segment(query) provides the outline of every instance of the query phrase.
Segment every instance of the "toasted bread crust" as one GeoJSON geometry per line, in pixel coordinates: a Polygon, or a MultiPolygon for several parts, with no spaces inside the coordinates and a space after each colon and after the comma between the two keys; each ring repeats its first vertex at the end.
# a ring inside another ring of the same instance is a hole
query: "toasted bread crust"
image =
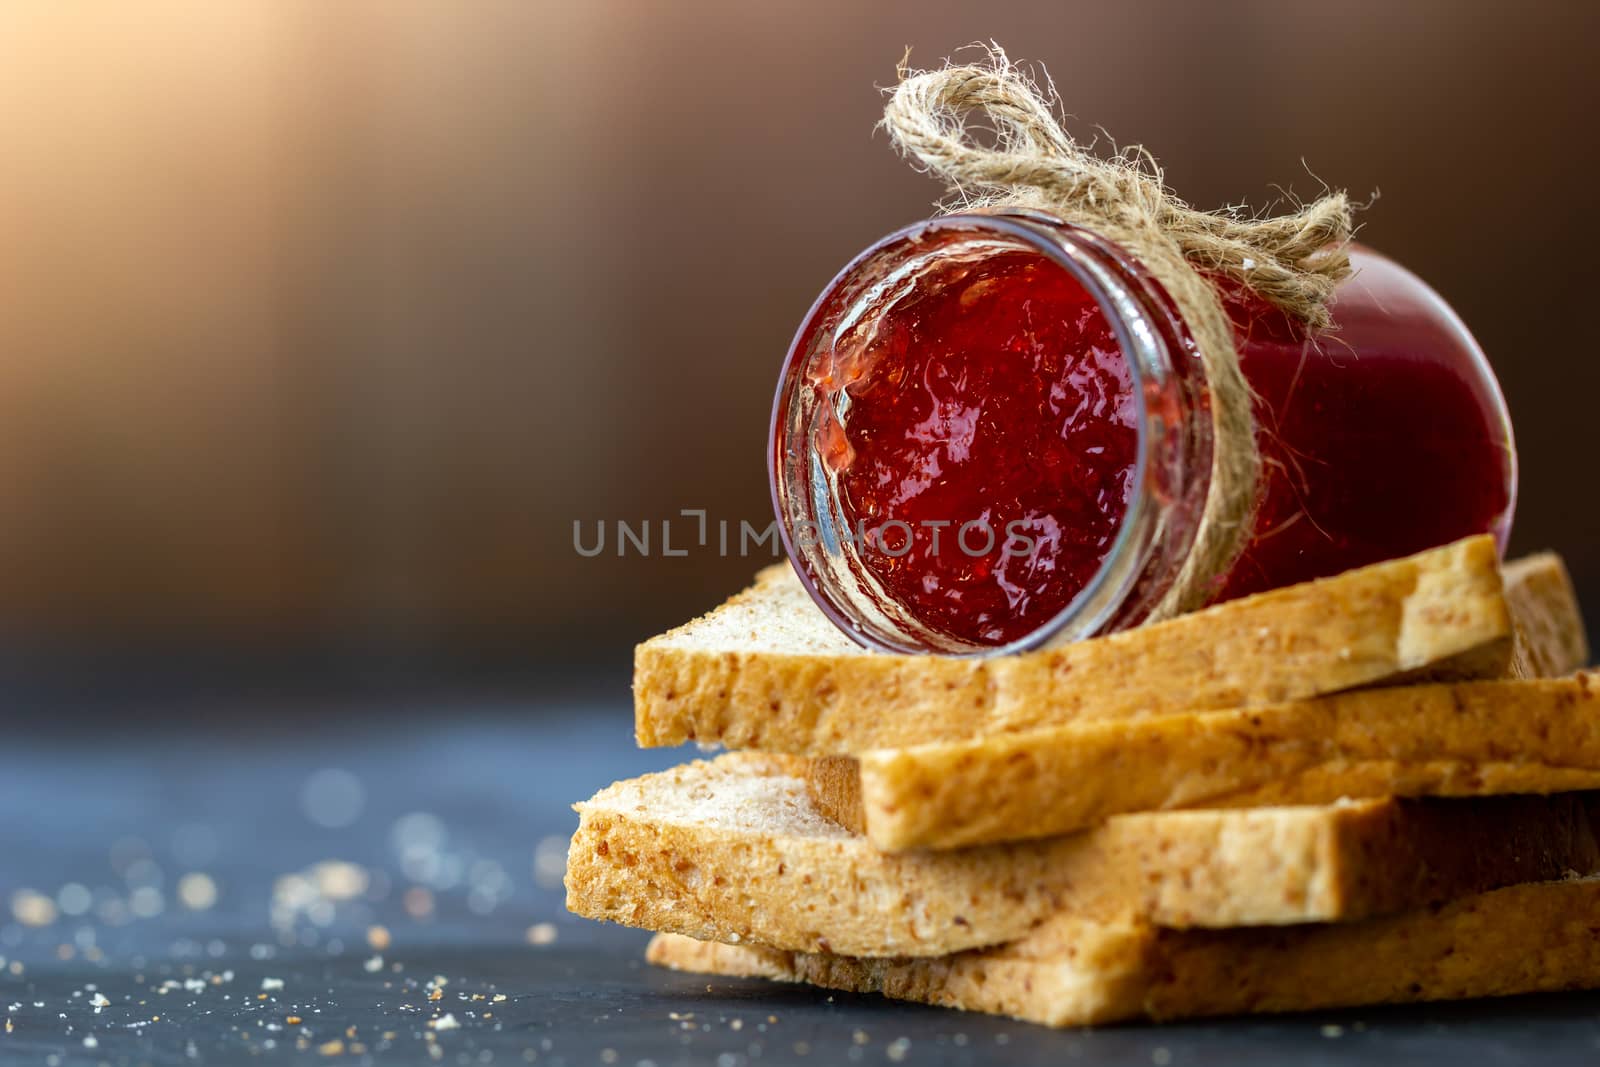
{"type": "Polygon", "coordinates": [[[657,934],[646,953],[651,963],[699,973],[768,977],[1014,1017],[1051,1026],[1078,1026],[1129,1020],[1314,1010],[1374,1004],[1458,999],[1600,986],[1600,878],[1511,886],[1444,905],[1360,922],[1248,930],[1174,931],[1126,920],[1098,921],[1062,917],[1015,944],[936,959],[871,960],[728,945],[707,946],[673,934],[657,934]]]}
{"type": "Polygon", "coordinates": [[[819,811],[832,821],[855,833],[866,834],[867,816],[862,802],[860,764],[856,758],[847,756],[812,757],[805,763],[805,778],[809,796],[819,811]]]}
{"type": "Polygon", "coordinates": [[[1585,628],[1575,591],[1564,563],[1556,553],[1544,552],[1508,562],[1503,569],[1507,601],[1512,613],[1514,638],[1509,676],[1523,678],[1558,677],[1575,672],[1589,664],[1589,652],[1585,628]]]}
{"type": "Polygon", "coordinates": [[[854,754],[873,749],[1034,730],[1077,722],[1198,709],[1249,707],[1300,699],[1398,678],[1462,679],[1501,676],[1510,660],[1512,627],[1492,538],[1478,537],[1326,579],[1261,594],[1142,628],[1035,653],[979,660],[874,654],[852,646],[817,611],[787,568],[770,568],[747,590],[706,616],[637,647],[634,676],[636,736],[642,746],[674,745],[691,740],[807,755],[854,754]]]}

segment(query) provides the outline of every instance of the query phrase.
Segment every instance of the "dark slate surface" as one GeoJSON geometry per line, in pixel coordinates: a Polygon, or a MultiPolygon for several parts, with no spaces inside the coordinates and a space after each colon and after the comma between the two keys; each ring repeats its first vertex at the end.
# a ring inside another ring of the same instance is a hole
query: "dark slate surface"
{"type": "Polygon", "coordinates": [[[569,918],[550,879],[574,819],[567,806],[614,778],[663,766],[687,754],[635,751],[626,706],[617,701],[551,711],[453,704],[385,716],[297,705],[290,716],[260,710],[222,731],[202,717],[179,725],[128,712],[90,724],[11,722],[0,736],[0,904],[0,1008],[11,1024],[0,1036],[0,1062],[53,1064],[172,1064],[288,1061],[450,1064],[642,1065],[1111,1063],[1116,1064],[1552,1063],[1600,1058],[1600,995],[1567,995],[1279,1018],[1058,1033],[1015,1022],[783,986],[661,973],[639,962],[646,935],[569,918]]]}

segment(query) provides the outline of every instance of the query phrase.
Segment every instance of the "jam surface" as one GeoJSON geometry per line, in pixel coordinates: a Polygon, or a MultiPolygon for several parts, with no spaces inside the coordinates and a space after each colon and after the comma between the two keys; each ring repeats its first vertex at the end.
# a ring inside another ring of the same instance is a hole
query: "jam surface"
{"type": "Polygon", "coordinates": [[[1064,268],[1036,251],[1016,249],[992,254],[975,263],[932,259],[875,319],[871,339],[857,354],[830,362],[826,381],[816,383],[829,397],[817,444],[831,469],[841,511],[859,537],[862,564],[890,597],[930,629],[963,642],[999,646],[1048,623],[1092,579],[1113,544],[1127,506],[1139,444],[1132,376],[1110,325],[1096,302],[1064,268]]]}

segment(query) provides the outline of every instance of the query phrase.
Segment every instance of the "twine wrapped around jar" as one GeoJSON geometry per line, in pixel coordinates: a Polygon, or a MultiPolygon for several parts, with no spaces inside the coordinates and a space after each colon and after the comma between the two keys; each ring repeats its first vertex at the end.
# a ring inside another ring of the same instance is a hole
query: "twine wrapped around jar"
{"type": "Polygon", "coordinates": [[[1071,138],[1054,116],[1053,103],[997,49],[991,49],[989,62],[920,72],[901,67],[899,84],[890,92],[883,123],[897,149],[925,170],[944,179],[961,201],[952,211],[981,207],[1029,207],[1097,232],[1135,255],[1173,298],[1196,343],[1210,388],[1213,446],[1210,485],[1190,555],[1150,619],[1165,618],[1204,606],[1245,546],[1252,529],[1261,463],[1256,443],[1251,391],[1241,372],[1231,327],[1210,276],[1235,281],[1314,331],[1329,325],[1327,305],[1338,282],[1349,275],[1350,204],[1342,191],[1327,195],[1288,215],[1251,219],[1233,213],[1197,211],[1169,191],[1153,158],[1142,149],[1128,149],[1109,159],[1095,157],[1071,138]],[[991,125],[996,145],[987,148],[968,137],[967,116],[984,115],[991,125]]]}

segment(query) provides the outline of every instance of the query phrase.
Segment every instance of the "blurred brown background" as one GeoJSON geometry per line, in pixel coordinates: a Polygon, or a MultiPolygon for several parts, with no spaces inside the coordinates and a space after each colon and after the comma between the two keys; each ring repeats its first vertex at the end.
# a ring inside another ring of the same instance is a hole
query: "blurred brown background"
{"type": "Polygon", "coordinates": [[[1151,146],[1191,202],[1271,204],[1278,184],[1311,195],[1321,180],[1380,198],[1363,216],[1365,238],[1428,277],[1463,314],[1498,368],[1517,424],[1524,480],[1514,548],[1563,550],[1600,615],[1600,498],[1589,489],[1599,367],[1588,320],[1597,280],[1595,4],[1526,2],[943,3],[353,2],[195,2],[81,6],[23,2],[0,7],[0,623],[9,639],[381,650],[408,656],[502,655],[532,663],[605,660],[617,674],[630,642],[716,602],[761,562],[697,551],[684,558],[580,558],[572,548],[572,521],[662,519],[696,506],[733,522],[769,517],[762,457],[770,394],[791,330],[832,271],[880,233],[926,214],[939,189],[898,161],[872,127],[904,46],[925,66],[980,38],[1047,66],[1079,126],[1151,146]]]}

